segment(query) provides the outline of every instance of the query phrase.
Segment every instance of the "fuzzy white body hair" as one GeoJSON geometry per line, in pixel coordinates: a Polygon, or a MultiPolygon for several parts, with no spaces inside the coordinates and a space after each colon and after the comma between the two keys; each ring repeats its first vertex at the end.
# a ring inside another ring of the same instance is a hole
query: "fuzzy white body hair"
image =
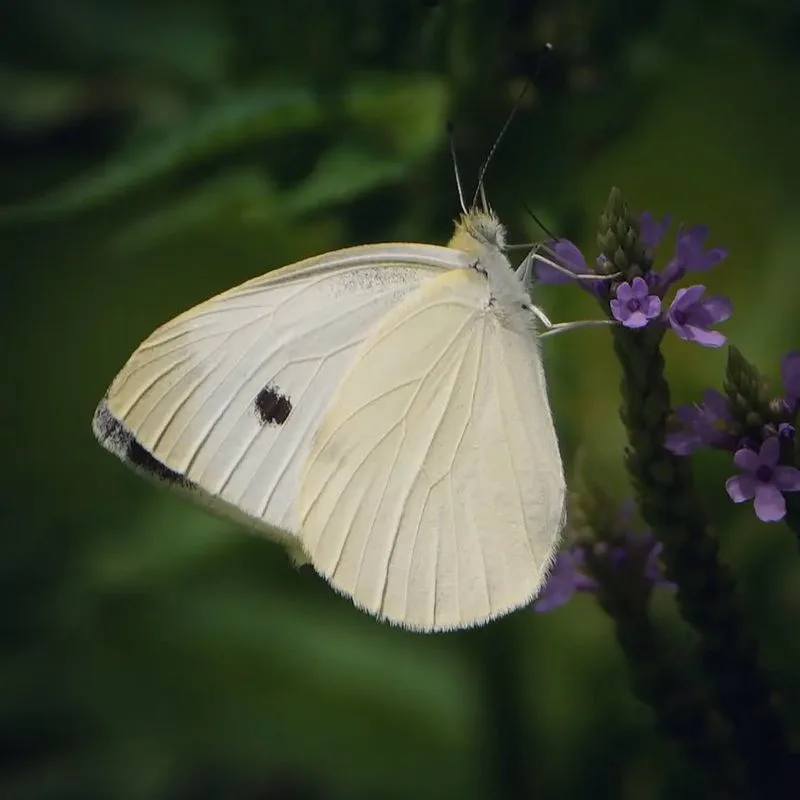
{"type": "Polygon", "coordinates": [[[506,229],[492,211],[473,211],[463,215],[456,223],[455,232],[447,246],[467,252],[475,261],[474,268],[486,274],[490,290],[490,298],[494,311],[506,327],[522,334],[532,334],[536,332],[534,315],[528,310],[531,300],[524,283],[517,277],[504,251],[506,243],[506,229]]]}

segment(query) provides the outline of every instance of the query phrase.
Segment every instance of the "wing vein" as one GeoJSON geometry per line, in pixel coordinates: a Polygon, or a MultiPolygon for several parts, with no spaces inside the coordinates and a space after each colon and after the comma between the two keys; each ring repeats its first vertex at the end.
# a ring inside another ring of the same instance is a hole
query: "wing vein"
{"type": "MultiPolygon", "coordinates": [[[[385,599],[388,582],[389,565],[394,555],[399,530],[402,523],[408,498],[418,483],[419,471],[405,493],[400,516],[397,521],[383,570],[382,605],[385,599]]],[[[440,429],[455,388],[465,363],[465,356],[462,357],[451,382],[448,400],[445,404],[427,443],[419,470],[424,471],[424,462],[430,454],[432,443],[440,429]]],[[[441,362],[461,336],[471,319],[471,314],[460,326],[429,370],[427,374],[420,379],[418,387],[406,408],[406,412],[410,409],[420,392],[425,380],[441,362]]],[[[412,562],[417,538],[416,534],[412,546],[412,562]]],[[[441,384],[448,377],[446,372],[437,383],[441,384]]],[[[408,594],[406,594],[405,604],[407,609],[408,594]]],[[[464,355],[468,348],[464,347],[464,355]]]]}
{"type": "MultiPolygon", "coordinates": [[[[481,572],[483,576],[489,610],[491,610],[492,606],[491,592],[489,585],[485,556],[481,542],[480,532],[474,528],[477,551],[480,555],[482,567],[481,572]]],[[[471,403],[471,412],[474,410],[474,404],[482,366],[484,365],[486,345],[485,323],[481,328],[480,353],[471,403]]],[[[452,491],[452,480],[451,482],[451,493],[452,491]]],[[[473,413],[469,413],[471,418],[473,413]]]]}
{"type": "MultiPolygon", "coordinates": [[[[145,395],[159,382],[177,368],[188,361],[188,356],[170,364],[165,369],[154,376],[146,383],[141,386],[138,392],[133,394],[133,397],[124,411],[120,410],[119,413],[121,417],[127,418],[136,407],[145,395]]],[[[168,388],[158,400],[163,398],[169,390],[168,388]]]]}
{"type": "MultiPolygon", "coordinates": [[[[372,518],[372,522],[364,541],[360,555],[355,577],[354,586],[358,586],[360,576],[366,551],[369,544],[370,535],[374,529],[375,523],[387,488],[392,476],[392,472],[396,464],[403,446],[406,431],[403,430],[399,438],[392,461],[392,467],[388,470],[381,493],[372,518]]],[[[346,536],[339,554],[339,560],[346,542],[346,536]]],[[[403,419],[402,424],[405,429],[405,422],[403,419]]]]}
{"type": "MultiPolygon", "coordinates": [[[[510,447],[507,447],[506,453],[516,492],[516,496],[525,531],[526,542],[533,564],[538,564],[531,542],[531,534],[527,515],[524,507],[521,487],[516,472],[514,458],[510,447]]],[[[499,389],[500,380],[496,380],[493,384],[500,411],[500,419],[505,441],[510,443],[508,423],[504,400],[507,394],[499,389]]],[[[514,387],[514,382],[505,358],[494,359],[500,362],[500,368],[505,372],[508,383],[511,387],[514,402],[521,414],[514,387]]]]}

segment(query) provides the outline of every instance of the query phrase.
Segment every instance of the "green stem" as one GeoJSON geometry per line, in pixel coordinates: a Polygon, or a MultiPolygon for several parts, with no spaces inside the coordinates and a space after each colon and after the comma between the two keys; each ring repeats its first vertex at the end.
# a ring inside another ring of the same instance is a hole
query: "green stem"
{"type": "Polygon", "coordinates": [[[526,745],[525,726],[521,706],[522,665],[518,651],[514,620],[502,620],[470,633],[479,649],[477,659],[483,691],[484,709],[483,729],[489,776],[492,782],[490,796],[499,800],[521,800],[535,795],[528,768],[531,758],[526,745]]]}
{"type": "Polygon", "coordinates": [[[617,640],[625,656],[629,668],[634,695],[651,709],[661,732],[679,746],[694,772],[705,785],[704,797],[722,800],[737,800],[749,797],[743,772],[733,755],[725,725],[683,670],[660,645],[644,604],[613,602],[614,587],[608,587],[608,591],[600,591],[600,603],[614,620],[617,640]]]}

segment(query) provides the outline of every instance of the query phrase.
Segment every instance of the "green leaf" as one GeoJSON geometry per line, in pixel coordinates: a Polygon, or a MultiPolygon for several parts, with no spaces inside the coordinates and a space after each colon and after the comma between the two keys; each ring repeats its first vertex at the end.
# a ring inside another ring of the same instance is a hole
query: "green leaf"
{"type": "Polygon", "coordinates": [[[227,72],[229,60],[235,45],[224,23],[224,12],[207,5],[195,3],[178,6],[142,3],[138,0],[70,0],[70,3],[49,3],[46,14],[37,14],[37,22],[56,39],[69,54],[80,54],[81,61],[103,65],[107,68],[134,66],[136,75],[148,75],[155,78],[168,77],[201,85],[219,84],[227,72]]]}
{"type": "Polygon", "coordinates": [[[381,186],[401,179],[413,165],[409,160],[390,156],[383,156],[342,144],[331,148],[321,158],[309,177],[296,188],[287,192],[281,204],[284,213],[298,215],[318,210],[324,207],[348,200],[381,186]]]}
{"type": "Polygon", "coordinates": [[[345,110],[353,121],[377,129],[392,150],[407,157],[419,158],[441,145],[444,140],[448,107],[447,89],[443,80],[436,76],[416,76],[400,80],[396,78],[376,77],[356,81],[345,97],[345,110]]]}
{"type": "Polygon", "coordinates": [[[114,236],[111,246],[113,250],[130,254],[152,248],[171,238],[188,234],[200,228],[227,226],[238,230],[241,226],[256,223],[261,224],[265,218],[276,215],[281,208],[274,186],[262,175],[251,168],[228,173],[211,180],[184,196],[132,221],[122,232],[114,236]]]}
{"type": "Polygon", "coordinates": [[[125,150],[98,169],[78,178],[47,196],[28,205],[0,210],[0,220],[37,218],[77,212],[114,200],[125,194],[141,189],[187,166],[278,134],[307,129],[317,124],[321,117],[321,107],[315,95],[306,89],[295,87],[263,89],[230,97],[204,109],[166,135],[148,143],[142,143],[125,150]]]}

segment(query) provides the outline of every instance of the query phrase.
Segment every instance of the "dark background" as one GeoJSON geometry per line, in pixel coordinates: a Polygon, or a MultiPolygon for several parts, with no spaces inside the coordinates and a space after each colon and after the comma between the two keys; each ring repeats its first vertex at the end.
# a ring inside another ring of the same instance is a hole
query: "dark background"
{"type": "MultiPolygon", "coordinates": [[[[96,446],[89,427],[94,406],[130,352],[158,324],[211,294],[284,263],[349,244],[391,240],[446,242],[458,209],[445,123],[453,119],[460,167],[468,188],[526,79],[537,75],[487,174],[487,193],[517,242],[543,236],[522,205],[594,256],[595,223],[611,185],[619,185],[633,206],[712,227],[709,243],[731,251],[705,282],[734,300],[734,316],[723,329],[751,360],[776,377],[781,355],[799,343],[797,264],[800,254],[800,13],[794,0],[703,2],[459,0],[294,0],[5,0],[0,7],[0,198],[6,210],[0,220],[3,462],[0,471],[0,796],[14,800],[268,798],[666,798],[699,792],[676,747],[656,734],[650,710],[634,700],[611,624],[590,596],[544,616],[522,611],[484,629],[426,637],[383,626],[356,611],[308,570],[294,571],[280,549],[143,482],[96,446]],[[546,40],[555,52],[540,60],[546,40]]],[[[782,525],[758,525],[750,506],[733,507],[723,489],[732,464],[722,453],[697,457],[699,487],[738,578],[748,618],[762,637],[764,663],[794,710],[800,700],[800,577],[793,538],[782,525]]],[[[606,332],[591,329],[546,342],[545,352],[552,402],[568,466],[577,456],[621,498],[627,492],[617,407],[618,373],[606,332]]],[[[721,385],[725,355],[668,338],[665,349],[677,401],[696,399],[704,387],[721,385]]],[[[544,287],[538,299],[556,321],[599,315],[590,297],[573,286],[544,287]]],[[[688,655],[691,643],[667,593],[658,592],[652,610],[671,648],[688,655]]],[[[674,227],[661,251],[662,264],[672,251],[674,227]]]]}

